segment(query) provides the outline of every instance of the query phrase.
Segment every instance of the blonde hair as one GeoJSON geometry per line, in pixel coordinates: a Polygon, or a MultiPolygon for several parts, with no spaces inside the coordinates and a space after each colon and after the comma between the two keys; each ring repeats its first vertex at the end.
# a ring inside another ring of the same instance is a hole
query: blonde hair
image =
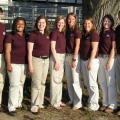
{"type": "Polygon", "coordinates": [[[66,27],[65,17],[63,16],[58,16],[55,21],[55,28],[57,28],[57,25],[59,21],[63,19],[65,24],[63,30],[62,28],[62,32],[64,32],[66,28],[66,27]]]}

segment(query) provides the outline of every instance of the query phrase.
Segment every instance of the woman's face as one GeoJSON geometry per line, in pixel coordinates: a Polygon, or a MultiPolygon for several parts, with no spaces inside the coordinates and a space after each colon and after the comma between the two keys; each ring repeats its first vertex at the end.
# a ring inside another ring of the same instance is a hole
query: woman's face
{"type": "Polygon", "coordinates": [[[38,26],[39,31],[44,31],[46,27],[46,20],[44,19],[40,19],[38,22],[37,26],[38,26]]]}
{"type": "Polygon", "coordinates": [[[62,19],[58,21],[57,26],[58,30],[61,31],[62,31],[65,26],[65,23],[64,19],[62,19]]]}
{"type": "Polygon", "coordinates": [[[68,24],[70,28],[74,27],[76,22],[76,18],[74,16],[70,15],[68,18],[68,24]]]}
{"type": "Polygon", "coordinates": [[[112,24],[111,21],[107,18],[106,17],[103,21],[103,25],[104,29],[110,29],[112,24]]]}
{"type": "Polygon", "coordinates": [[[91,31],[93,27],[93,23],[89,20],[85,20],[84,25],[84,29],[88,32],[90,32],[91,31]]]}
{"type": "Polygon", "coordinates": [[[16,25],[16,28],[17,32],[23,32],[25,28],[25,24],[23,20],[19,20],[16,25]]]}

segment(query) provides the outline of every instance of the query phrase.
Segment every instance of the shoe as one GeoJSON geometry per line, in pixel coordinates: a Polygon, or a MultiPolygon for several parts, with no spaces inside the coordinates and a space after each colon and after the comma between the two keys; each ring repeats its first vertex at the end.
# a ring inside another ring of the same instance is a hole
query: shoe
{"type": "Polygon", "coordinates": [[[66,105],[65,103],[61,102],[60,106],[63,107],[67,106],[66,105]]]}
{"type": "Polygon", "coordinates": [[[9,114],[11,116],[16,116],[16,111],[9,111],[8,115],[9,114]]]}
{"type": "Polygon", "coordinates": [[[60,110],[63,108],[60,106],[54,106],[55,109],[60,110]]]}
{"type": "Polygon", "coordinates": [[[31,109],[31,113],[37,115],[39,110],[37,106],[33,106],[31,109]]]}
{"type": "Polygon", "coordinates": [[[43,109],[46,107],[43,105],[42,105],[38,108],[43,109]]]}
{"type": "Polygon", "coordinates": [[[75,106],[71,109],[74,110],[79,110],[81,108],[76,106],[75,106]]]}
{"type": "Polygon", "coordinates": [[[119,116],[120,116],[120,112],[119,110],[116,114],[119,116]]]}
{"type": "Polygon", "coordinates": [[[101,106],[99,110],[104,112],[106,110],[107,106],[102,106],[102,108],[101,106]]]}
{"type": "Polygon", "coordinates": [[[111,108],[109,107],[108,106],[105,110],[106,113],[111,113],[115,111],[111,108]]]}
{"type": "Polygon", "coordinates": [[[68,101],[67,104],[68,106],[72,106],[73,104],[73,102],[72,101],[68,101]]]}

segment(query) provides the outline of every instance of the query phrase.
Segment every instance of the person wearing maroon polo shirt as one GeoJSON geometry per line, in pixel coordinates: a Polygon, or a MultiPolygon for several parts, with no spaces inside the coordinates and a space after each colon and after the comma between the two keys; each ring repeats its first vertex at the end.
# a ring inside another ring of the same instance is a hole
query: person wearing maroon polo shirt
{"type": "Polygon", "coordinates": [[[81,65],[81,69],[83,77],[84,80],[88,90],[89,96],[88,105],[89,103],[88,108],[88,110],[97,111],[99,108],[99,91],[98,87],[97,78],[99,66],[99,61],[97,57],[98,57],[98,51],[99,37],[98,32],[97,34],[96,29],[92,18],[90,17],[89,17],[85,19],[83,25],[83,29],[81,41],[80,48],[80,53],[81,65]]]}
{"type": "Polygon", "coordinates": [[[26,72],[27,56],[27,42],[25,32],[26,23],[24,18],[22,17],[17,17],[13,22],[12,33],[8,33],[6,36],[5,41],[5,54],[7,69],[9,80],[9,85],[10,83],[9,90],[9,96],[8,105],[9,115],[14,116],[16,113],[16,108],[18,108],[22,107],[23,93],[23,88],[26,76],[26,72]]]}
{"type": "Polygon", "coordinates": [[[44,98],[45,88],[45,84],[48,72],[49,64],[49,56],[50,46],[50,42],[48,34],[48,26],[47,19],[43,16],[39,16],[36,20],[35,26],[36,30],[37,31],[32,32],[29,37],[28,46],[28,55],[29,71],[31,75],[32,79],[31,90],[31,112],[37,115],[39,108],[44,108],[43,103],[44,105],[44,98]]]}
{"type": "Polygon", "coordinates": [[[50,61],[50,69],[51,77],[50,94],[51,102],[52,106],[56,108],[56,109],[60,109],[66,105],[61,101],[62,99],[62,82],[64,71],[65,54],[66,52],[66,46],[65,29],[65,20],[63,16],[60,16],[56,18],[55,25],[55,30],[53,30],[50,36],[51,42],[51,51],[52,53],[50,61]]]}
{"type": "Polygon", "coordinates": [[[117,107],[116,92],[115,75],[115,63],[114,65],[115,51],[116,46],[115,39],[115,33],[113,29],[114,21],[112,16],[108,14],[109,15],[105,15],[102,20],[102,23],[100,35],[99,54],[100,66],[99,70],[98,77],[99,82],[102,89],[103,99],[102,104],[103,106],[99,109],[102,111],[108,112],[109,113],[114,111],[117,107]]]}
{"type": "Polygon", "coordinates": [[[77,16],[73,13],[69,13],[66,19],[66,55],[65,66],[65,70],[67,81],[68,91],[70,99],[71,100],[67,103],[70,105],[73,105],[73,110],[76,110],[82,107],[82,91],[80,83],[80,59],[78,54],[79,50],[80,42],[81,35],[79,29],[78,30],[77,16]]]}
{"type": "Polygon", "coordinates": [[[2,105],[1,107],[2,97],[2,93],[4,85],[5,73],[6,75],[5,68],[5,61],[4,63],[5,59],[4,61],[4,55],[3,44],[6,32],[5,27],[5,26],[2,19],[3,19],[3,11],[1,7],[0,8],[0,112],[2,109],[1,110],[2,105]]]}

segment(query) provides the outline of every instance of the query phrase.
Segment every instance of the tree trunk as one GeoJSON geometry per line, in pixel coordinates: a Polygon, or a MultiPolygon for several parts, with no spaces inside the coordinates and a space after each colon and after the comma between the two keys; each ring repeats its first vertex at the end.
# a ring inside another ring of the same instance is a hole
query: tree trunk
{"type": "Polygon", "coordinates": [[[117,15],[119,10],[120,12],[120,0],[83,0],[83,6],[84,4],[83,11],[86,11],[82,13],[86,16],[83,17],[88,16],[89,16],[89,15],[93,17],[98,31],[100,30],[101,23],[102,17],[106,14],[111,14],[113,16],[115,23],[115,27],[118,23],[118,20],[117,15]]]}

